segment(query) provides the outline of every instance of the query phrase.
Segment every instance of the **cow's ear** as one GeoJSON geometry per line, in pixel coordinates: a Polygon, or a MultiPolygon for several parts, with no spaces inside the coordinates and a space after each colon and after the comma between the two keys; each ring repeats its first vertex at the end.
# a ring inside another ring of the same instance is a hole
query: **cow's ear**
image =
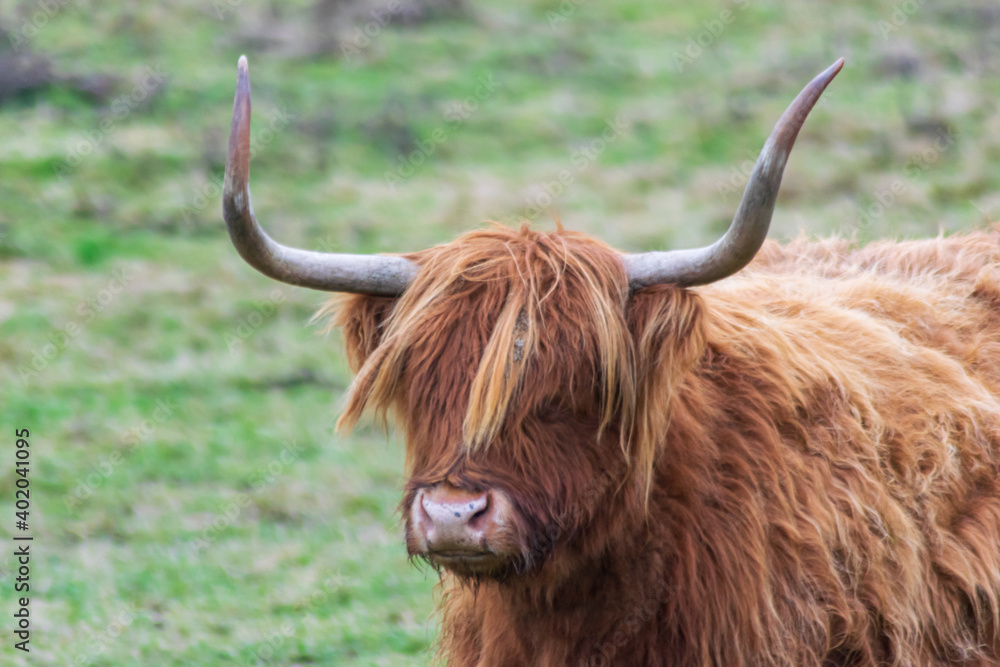
{"type": "Polygon", "coordinates": [[[335,297],[323,307],[316,317],[329,317],[329,329],[339,328],[343,335],[349,362],[353,371],[357,373],[368,358],[381,343],[386,321],[392,309],[397,302],[398,298],[361,295],[344,295],[335,297]]]}
{"type": "Polygon", "coordinates": [[[665,438],[672,410],[672,402],[685,376],[702,356],[706,346],[706,328],[704,303],[699,295],[687,289],[668,285],[657,285],[639,290],[632,295],[628,308],[627,321],[633,338],[636,386],[636,411],[631,423],[631,439],[633,450],[637,452],[640,465],[645,464],[647,475],[651,474],[656,451],[665,438]]]}

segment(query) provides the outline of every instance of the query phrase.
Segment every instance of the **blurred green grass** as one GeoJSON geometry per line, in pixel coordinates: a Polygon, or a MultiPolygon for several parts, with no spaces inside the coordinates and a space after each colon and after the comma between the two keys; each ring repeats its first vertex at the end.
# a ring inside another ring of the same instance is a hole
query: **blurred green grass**
{"type": "MultiPolygon", "coordinates": [[[[272,235],[291,245],[352,252],[401,252],[443,242],[489,218],[512,222],[533,208],[564,168],[575,176],[553,207],[567,227],[593,233],[626,250],[689,246],[710,240],[727,227],[746,178],[739,165],[754,158],[775,119],[806,81],[842,54],[848,63],[806,125],[787,170],[771,238],[800,234],[910,237],[981,226],[1000,217],[1000,49],[1000,14],[991,3],[925,2],[908,14],[892,3],[694,3],[532,1],[476,4],[411,25],[393,19],[349,58],[323,40],[350,40],[372,17],[366,4],[334,21],[319,21],[321,2],[180,2],[60,6],[24,47],[49,59],[61,80],[0,102],[0,412],[13,462],[13,429],[32,430],[33,634],[31,660],[3,643],[3,664],[180,665],[259,664],[404,665],[431,663],[435,574],[408,565],[396,511],[402,479],[402,444],[365,427],[349,438],[332,434],[332,423],[350,376],[335,335],[326,339],[307,323],[324,296],[271,283],[239,260],[221,223],[219,192],[238,55],[249,54],[257,134],[278,111],[289,114],[289,124],[261,146],[253,165],[254,208],[272,235]],[[384,177],[439,130],[446,136],[410,177],[391,190],[384,177]],[[98,73],[117,78],[115,93],[98,101],[65,82],[98,73]],[[616,118],[627,128],[578,171],[573,159],[616,118]],[[500,82],[495,92],[461,111],[484,75],[500,82]],[[902,186],[891,205],[858,225],[895,184],[902,186]],[[115,103],[137,89],[150,92],[120,115],[115,103]],[[680,56],[699,39],[705,45],[690,62],[680,56]],[[75,167],[63,168],[76,149],[89,147],[75,167]],[[164,73],[162,84],[146,88],[151,71],[164,73]],[[132,277],[116,292],[115,271],[132,277]],[[715,26],[726,8],[733,21],[715,26]]],[[[39,2],[1,2],[0,26],[14,35],[42,9],[39,2]]],[[[0,465],[0,536],[13,530],[12,468],[0,465]]],[[[14,612],[10,549],[0,559],[0,610],[14,612]]],[[[535,225],[554,226],[544,210],[535,225]]],[[[0,58],[13,51],[0,39],[0,58]]]]}

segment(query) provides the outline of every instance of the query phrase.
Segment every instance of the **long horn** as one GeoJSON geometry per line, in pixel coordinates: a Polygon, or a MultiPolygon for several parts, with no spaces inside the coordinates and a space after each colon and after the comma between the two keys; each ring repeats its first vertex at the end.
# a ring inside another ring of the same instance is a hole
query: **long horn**
{"type": "Polygon", "coordinates": [[[281,282],[319,290],[388,296],[400,295],[416,274],[417,268],[413,262],[401,257],[313,252],[284,246],[272,240],[257,223],[252,207],[249,188],[250,138],[250,86],[247,60],[244,55],[238,61],[238,73],[223,193],[223,213],[232,242],[245,261],[262,273],[281,282]]]}
{"type": "Polygon", "coordinates": [[[750,262],[766,238],[784,168],[799,131],[807,116],[827,86],[842,68],[845,59],[840,58],[805,87],[786,110],[775,126],[758,158],[733,221],[725,235],[710,246],[698,249],[650,252],[624,255],[623,259],[629,276],[630,286],[634,289],[655,284],[670,283],[686,286],[707,284],[724,278],[740,270],[750,262]]]}

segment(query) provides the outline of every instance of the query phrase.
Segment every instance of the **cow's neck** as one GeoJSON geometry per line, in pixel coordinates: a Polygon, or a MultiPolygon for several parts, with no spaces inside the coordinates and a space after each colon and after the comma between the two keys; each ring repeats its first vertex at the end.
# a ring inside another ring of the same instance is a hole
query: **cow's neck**
{"type": "Polygon", "coordinates": [[[648,651],[647,643],[655,634],[648,629],[657,623],[665,597],[669,595],[663,574],[664,557],[638,541],[628,550],[616,544],[615,553],[628,553],[628,559],[603,557],[584,564],[576,562],[571,572],[550,572],[545,569],[537,576],[500,583],[487,582],[474,589],[452,583],[447,594],[443,634],[443,646],[451,667],[500,667],[530,665],[575,665],[643,664],[648,651]]]}

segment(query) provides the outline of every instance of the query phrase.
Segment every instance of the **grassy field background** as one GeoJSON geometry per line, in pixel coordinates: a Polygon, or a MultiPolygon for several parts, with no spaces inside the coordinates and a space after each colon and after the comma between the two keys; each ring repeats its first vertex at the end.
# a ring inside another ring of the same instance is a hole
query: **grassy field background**
{"type": "Polygon", "coordinates": [[[248,54],[254,93],[253,189],[257,214],[274,237],[295,246],[352,252],[400,252],[443,242],[489,219],[551,228],[553,211],[567,227],[590,232],[626,250],[692,246],[716,238],[730,221],[751,163],[781,111],[808,80],[841,55],[848,63],[807,123],[788,166],[771,236],[913,237],[981,227],[1000,217],[1000,9],[993,0],[807,3],[756,0],[700,3],[574,0],[340,2],[226,0],[116,3],[0,0],[0,458],[0,665],[425,665],[433,661],[435,573],[408,565],[396,511],[402,480],[402,445],[368,426],[345,438],[331,430],[350,376],[336,335],[323,338],[309,321],[324,295],[272,283],[241,262],[225,234],[219,193],[238,56],[248,54]],[[31,654],[13,650],[15,429],[31,429],[31,654]]]}

